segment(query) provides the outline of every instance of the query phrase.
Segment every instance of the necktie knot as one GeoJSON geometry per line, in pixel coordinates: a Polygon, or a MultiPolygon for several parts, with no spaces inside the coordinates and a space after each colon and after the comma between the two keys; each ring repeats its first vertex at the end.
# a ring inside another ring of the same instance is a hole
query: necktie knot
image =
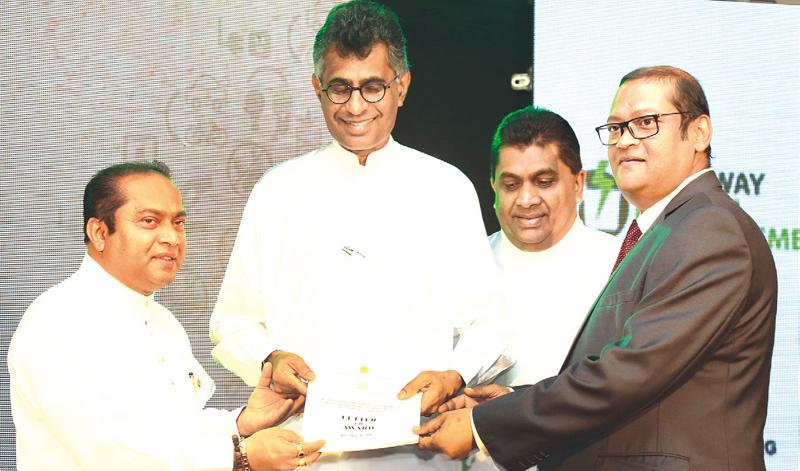
{"type": "Polygon", "coordinates": [[[613,273],[625,257],[636,244],[642,234],[640,229],[635,219],[634,219],[629,227],[612,270],[613,273]]]}

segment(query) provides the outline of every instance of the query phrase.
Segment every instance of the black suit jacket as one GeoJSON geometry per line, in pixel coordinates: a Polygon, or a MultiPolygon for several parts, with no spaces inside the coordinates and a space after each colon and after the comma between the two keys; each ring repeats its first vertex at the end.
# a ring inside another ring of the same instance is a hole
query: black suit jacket
{"type": "Polygon", "coordinates": [[[475,428],[494,459],[509,470],[525,469],[538,463],[540,470],[763,470],[763,429],[766,419],[771,357],[774,338],[777,291],[776,271],[771,252],[758,226],[724,191],[713,172],[708,172],[686,186],[670,203],[615,272],[596,301],[571,348],[559,375],[474,408],[473,413],[475,428]]]}

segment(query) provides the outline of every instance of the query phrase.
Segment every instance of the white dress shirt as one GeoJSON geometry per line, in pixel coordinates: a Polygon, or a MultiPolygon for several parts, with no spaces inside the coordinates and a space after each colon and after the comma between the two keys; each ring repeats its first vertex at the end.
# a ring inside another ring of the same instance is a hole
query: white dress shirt
{"type": "MultiPolygon", "coordinates": [[[[495,383],[507,386],[533,384],[545,378],[557,375],[577,333],[598,295],[608,280],[621,243],[618,237],[586,227],[578,216],[569,231],[557,244],[543,251],[532,252],[520,250],[510,241],[502,230],[488,236],[501,274],[504,298],[507,305],[506,317],[513,328],[509,330],[509,352],[517,362],[495,379],[495,383]]],[[[474,458],[470,470],[498,470],[483,452],[474,458]]]]}
{"type": "MultiPolygon", "coordinates": [[[[284,163],[268,171],[254,188],[242,216],[241,224],[210,324],[214,358],[250,384],[256,381],[261,361],[276,348],[299,354],[318,375],[340,372],[355,373],[364,365],[373,375],[392,378],[398,391],[422,370],[457,370],[467,382],[485,372],[504,351],[504,343],[488,329],[469,328],[482,316],[499,316],[495,266],[487,241],[473,184],[453,166],[390,140],[385,147],[370,154],[363,167],[355,155],[335,143],[284,163]],[[463,334],[454,351],[454,334],[463,334]]],[[[337,460],[323,457],[321,469],[419,469],[457,465],[408,446],[376,452],[347,454],[337,460]]]]}
{"type": "Polygon", "coordinates": [[[173,315],[150,296],[144,296],[123,285],[87,255],[76,273],[39,296],[26,311],[11,341],[8,357],[12,411],[16,430],[17,466],[19,470],[230,470],[233,462],[231,435],[237,431],[235,423],[238,411],[203,409],[214,390],[214,383],[193,356],[187,335],[173,315]]]}
{"type": "Polygon", "coordinates": [[[501,273],[503,293],[507,306],[506,316],[511,324],[509,344],[511,355],[517,360],[514,366],[502,373],[494,382],[506,386],[533,384],[545,378],[557,375],[575,336],[599,293],[608,280],[621,243],[617,237],[585,226],[577,216],[568,233],[555,245],[545,250],[536,252],[522,251],[512,244],[501,230],[488,237],[501,273]]]}

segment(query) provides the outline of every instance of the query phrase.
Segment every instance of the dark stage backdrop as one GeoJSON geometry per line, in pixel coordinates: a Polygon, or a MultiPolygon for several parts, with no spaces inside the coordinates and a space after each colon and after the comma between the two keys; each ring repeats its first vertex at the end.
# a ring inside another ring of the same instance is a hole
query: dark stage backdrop
{"type": "MultiPolygon", "coordinates": [[[[399,141],[449,162],[460,168],[472,181],[478,192],[485,225],[490,234],[499,229],[492,205],[493,195],[489,182],[489,154],[491,138],[498,123],[509,112],[532,103],[531,91],[511,89],[512,74],[528,72],[532,59],[532,9],[530,0],[457,0],[441,1],[411,0],[382,0],[398,14],[407,34],[409,55],[412,68],[412,84],[408,100],[400,112],[394,135],[399,141]]],[[[428,191],[435,195],[435,189],[422,188],[418,191],[428,191]]]]}

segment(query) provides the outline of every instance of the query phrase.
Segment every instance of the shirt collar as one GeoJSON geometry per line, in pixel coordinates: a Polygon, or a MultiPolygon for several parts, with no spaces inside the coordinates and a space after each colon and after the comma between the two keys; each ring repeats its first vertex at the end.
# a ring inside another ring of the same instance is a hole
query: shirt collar
{"type": "Polygon", "coordinates": [[[132,289],[125,285],[109,273],[95,260],[87,253],[84,257],[79,270],[83,275],[91,279],[96,292],[101,296],[118,299],[134,303],[142,303],[148,306],[154,299],[154,293],[146,296],[132,289]]]}
{"type": "Polygon", "coordinates": [[[392,154],[399,145],[390,134],[390,136],[385,146],[369,154],[365,166],[361,166],[358,161],[358,157],[353,152],[342,147],[338,142],[334,140],[330,147],[339,158],[340,161],[345,165],[355,166],[364,168],[369,167],[373,167],[385,161],[388,156],[392,154]]]}
{"type": "Polygon", "coordinates": [[[506,261],[514,261],[518,260],[522,263],[530,263],[531,260],[539,260],[547,258],[561,256],[562,252],[571,250],[571,246],[573,242],[578,240],[585,226],[581,218],[576,215],[575,220],[569,230],[559,242],[552,246],[544,250],[538,251],[524,251],[515,246],[507,237],[502,228],[499,232],[501,257],[506,261]]]}
{"type": "Polygon", "coordinates": [[[669,194],[641,213],[636,219],[636,221],[642,233],[645,233],[653,224],[666,207],[683,188],[702,175],[712,170],[711,168],[707,168],[689,176],[669,194]]]}

